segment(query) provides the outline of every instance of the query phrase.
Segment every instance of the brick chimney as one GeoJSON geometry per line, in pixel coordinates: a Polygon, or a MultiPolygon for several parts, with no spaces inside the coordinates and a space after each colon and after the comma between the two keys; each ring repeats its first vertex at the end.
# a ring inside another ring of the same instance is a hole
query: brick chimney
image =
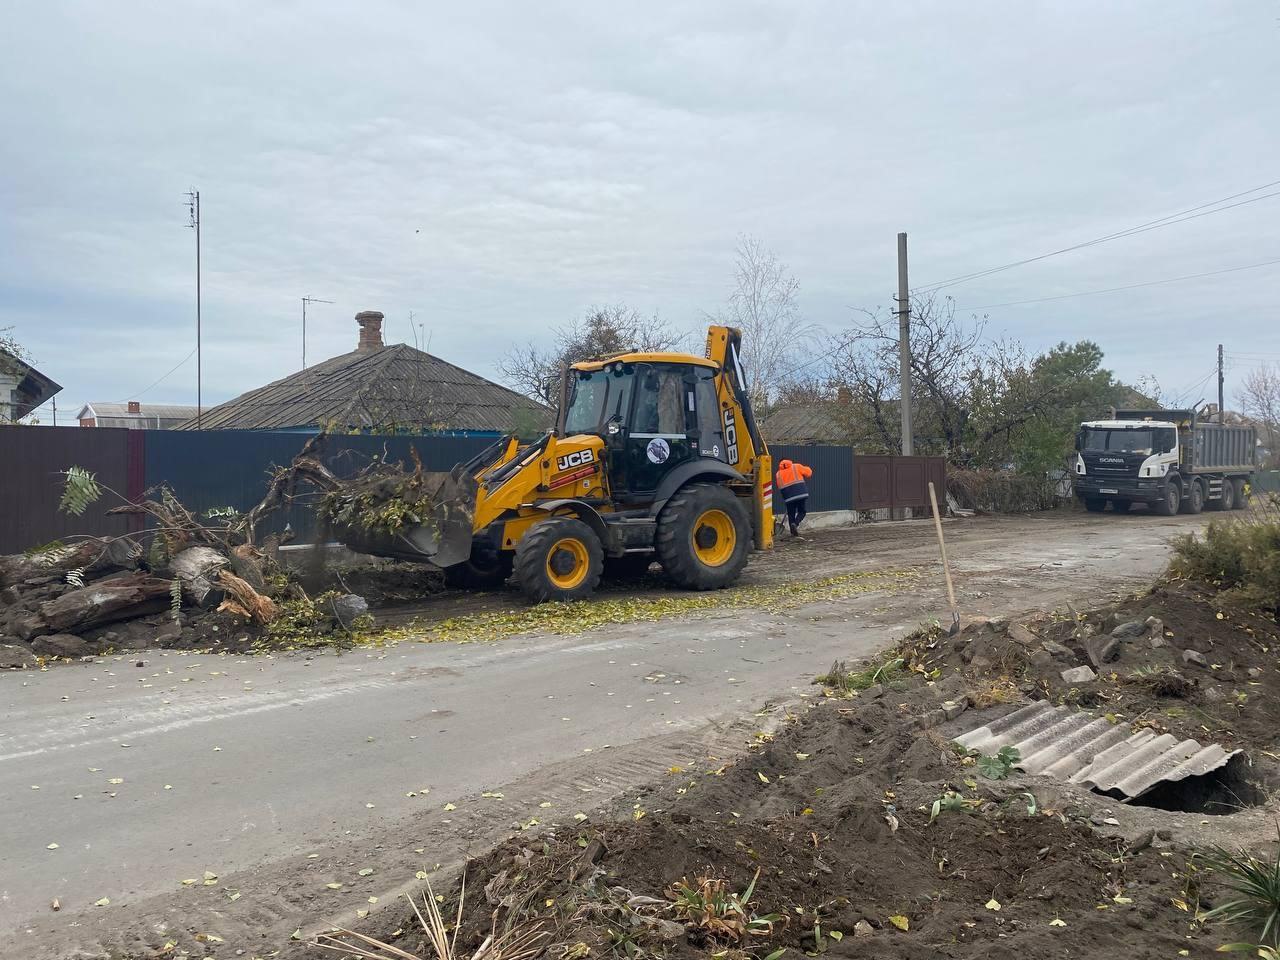
{"type": "Polygon", "coordinates": [[[134,415],[140,415],[141,411],[140,402],[131,400],[132,401],[128,401],[128,405],[127,409],[129,414],[134,415]]]}
{"type": "Polygon", "coordinates": [[[366,310],[355,315],[356,322],[361,326],[357,349],[360,351],[367,351],[379,349],[384,346],[382,334],[383,313],[375,310],[366,310]]]}

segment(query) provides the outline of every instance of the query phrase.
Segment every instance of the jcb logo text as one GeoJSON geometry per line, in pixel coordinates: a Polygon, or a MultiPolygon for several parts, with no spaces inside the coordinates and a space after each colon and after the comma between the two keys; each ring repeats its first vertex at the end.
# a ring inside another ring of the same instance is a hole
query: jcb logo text
{"type": "Polygon", "coordinates": [[[591,449],[587,449],[559,457],[557,462],[559,470],[564,470],[594,462],[594,453],[591,449]]]}

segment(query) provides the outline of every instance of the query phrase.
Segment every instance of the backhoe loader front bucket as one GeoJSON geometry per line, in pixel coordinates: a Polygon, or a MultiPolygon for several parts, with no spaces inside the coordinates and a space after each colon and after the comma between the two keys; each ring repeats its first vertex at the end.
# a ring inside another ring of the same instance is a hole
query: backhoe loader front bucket
{"type": "Polygon", "coordinates": [[[449,474],[442,474],[440,484],[431,499],[434,505],[430,518],[423,523],[405,527],[394,533],[353,525],[342,532],[343,543],[356,552],[417,562],[429,562],[443,569],[466,560],[471,556],[475,507],[478,488],[469,464],[457,465],[449,474]]]}

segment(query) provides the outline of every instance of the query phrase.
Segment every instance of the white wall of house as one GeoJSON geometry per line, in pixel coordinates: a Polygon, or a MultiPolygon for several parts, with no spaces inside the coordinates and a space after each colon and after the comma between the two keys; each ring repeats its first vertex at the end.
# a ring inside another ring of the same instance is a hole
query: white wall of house
{"type": "Polygon", "coordinates": [[[20,380],[16,375],[0,370],[0,421],[10,421],[14,420],[15,403],[18,399],[16,392],[20,380]]]}

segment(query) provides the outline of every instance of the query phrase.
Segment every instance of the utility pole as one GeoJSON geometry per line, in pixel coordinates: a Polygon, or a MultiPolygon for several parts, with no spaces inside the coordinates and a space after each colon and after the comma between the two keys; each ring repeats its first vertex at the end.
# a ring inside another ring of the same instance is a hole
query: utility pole
{"type": "Polygon", "coordinates": [[[1219,344],[1217,350],[1218,388],[1218,409],[1219,423],[1225,424],[1224,393],[1224,376],[1223,345],[1219,344]]]}
{"type": "Polygon", "coordinates": [[[52,400],[52,410],[53,426],[57,427],[57,415],[56,396],[52,400]]]}
{"type": "Polygon", "coordinates": [[[910,324],[910,306],[908,280],[907,234],[903,232],[897,235],[898,275],[898,302],[900,374],[901,442],[903,456],[913,456],[912,402],[911,397],[911,355],[909,338],[910,324]]]}
{"type": "Polygon", "coordinates": [[[333,304],[335,301],[331,301],[305,296],[301,298],[302,304],[302,368],[306,369],[306,313],[308,303],[318,303],[333,304]]]}
{"type": "Polygon", "coordinates": [[[189,226],[195,230],[196,246],[196,275],[197,341],[196,349],[197,359],[197,429],[202,429],[202,363],[201,340],[201,230],[200,193],[194,189],[187,194],[189,211],[189,226]]]}

